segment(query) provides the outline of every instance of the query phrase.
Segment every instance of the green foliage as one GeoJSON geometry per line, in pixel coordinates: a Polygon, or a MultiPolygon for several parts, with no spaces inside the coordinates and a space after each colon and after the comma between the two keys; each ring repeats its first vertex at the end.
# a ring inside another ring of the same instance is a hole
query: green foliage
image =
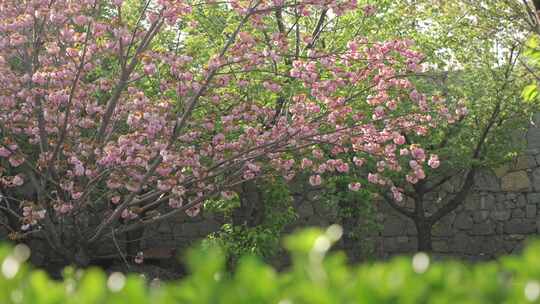
{"type": "MultiPolygon", "coordinates": [[[[263,222],[254,227],[240,226],[235,226],[230,218],[236,208],[241,208],[239,196],[227,200],[220,198],[205,202],[205,210],[216,213],[220,213],[229,218],[229,223],[223,225],[219,231],[208,236],[204,243],[216,243],[223,248],[234,264],[242,255],[254,255],[269,261],[281,252],[279,241],[282,237],[285,228],[297,219],[297,215],[292,205],[292,192],[294,186],[288,185],[282,180],[276,179],[259,185],[265,212],[263,222]]],[[[374,206],[372,200],[373,190],[366,180],[358,180],[353,174],[329,177],[316,203],[330,214],[335,210],[337,218],[333,219],[344,225],[348,223],[355,223],[347,226],[347,239],[359,242],[358,249],[363,251],[361,255],[366,257],[370,256],[374,249],[374,244],[366,236],[380,228],[376,223],[374,206]],[[359,191],[349,191],[348,184],[356,181],[360,181],[367,186],[359,191]]],[[[307,192],[307,189],[295,189],[296,191],[307,192]]]]}
{"type": "Polygon", "coordinates": [[[535,100],[538,95],[538,91],[537,86],[534,82],[533,84],[528,85],[523,89],[522,96],[524,99],[524,100],[529,102],[535,100]]]}
{"type": "MultiPolygon", "coordinates": [[[[217,243],[224,249],[234,262],[241,256],[249,254],[268,259],[277,254],[280,249],[279,243],[284,227],[296,220],[296,214],[292,205],[292,197],[286,184],[282,181],[276,181],[262,185],[261,184],[262,198],[265,210],[264,218],[262,222],[254,227],[238,226],[229,223],[222,226],[221,230],[207,237],[205,243],[217,243]]],[[[207,204],[214,212],[221,212],[230,217],[234,208],[240,207],[239,197],[237,197],[225,202],[222,198],[207,204]]]]}
{"type": "MultiPolygon", "coordinates": [[[[540,66],[540,38],[536,35],[534,35],[528,39],[525,45],[525,50],[524,54],[527,60],[527,63],[530,67],[530,72],[534,74],[533,68],[537,70],[540,66]]],[[[528,85],[523,88],[522,95],[523,99],[527,102],[531,102],[536,100],[538,95],[538,89],[536,81],[528,85]]]]}
{"type": "Polygon", "coordinates": [[[373,202],[373,195],[375,189],[365,180],[356,178],[354,174],[341,175],[330,177],[326,182],[320,201],[329,210],[337,210],[337,215],[338,219],[344,226],[346,222],[353,222],[356,224],[352,227],[347,227],[346,235],[347,239],[359,241],[359,246],[362,251],[362,256],[368,256],[374,251],[374,243],[369,241],[366,236],[380,229],[375,217],[376,211],[373,202]],[[349,191],[348,184],[359,181],[365,186],[358,191],[349,191]]]}
{"type": "Polygon", "coordinates": [[[191,274],[179,282],[153,283],[148,284],[139,276],[114,273],[108,277],[99,269],[90,269],[83,271],[65,270],[64,281],[53,281],[42,271],[29,269],[21,257],[20,246],[14,250],[6,246],[0,247],[0,302],[45,304],[60,303],[164,303],[316,303],[475,303],[540,303],[540,243],[534,243],[519,256],[510,256],[496,262],[480,263],[472,265],[454,261],[430,261],[428,255],[418,254],[413,257],[400,257],[390,261],[354,266],[347,265],[343,253],[328,254],[329,247],[340,237],[341,229],[332,225],[325,231],[314,229],[304,230],[286,238],[285,245],[293,257],[293,266],[281,274],[252,256],[243,257],[234,273],[225,272],[225,255],[218,247],[200,247],[189,252],[188,257],[191,274]]]}

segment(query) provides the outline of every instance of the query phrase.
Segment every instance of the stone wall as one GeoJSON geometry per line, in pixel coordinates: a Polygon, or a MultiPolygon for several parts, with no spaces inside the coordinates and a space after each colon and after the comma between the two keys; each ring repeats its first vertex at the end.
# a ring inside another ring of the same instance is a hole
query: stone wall
{"type": "MultiPolygon", "coordinates": [[[[540,231],[540,128],[532,126],[527,133],[527,148],[524,153],[513,162],[493,170],[487,170],[479,173],[475,176],[473,189],[462,205],[435,225],[433,231],[433,250],[438,254],[455,256],[476,259],[487,259],[514,252],[522,248],[525,239],[536,236],[540,231]]],[[[412,221],[404,217],[385,205],[381,204],[382,225],[383,229],[380,234],[380,242],[382,256],[413,252],[416,247],[416,232],[412,221]]],[[[431,199],[431,205],[436,207],[440,199],[455,192],[455,181],[444,186],[442,190],[431,199]]]]}
{"type": "MultiPolygon", "coordinates": [[[[532,126],[526,135],[527,147],[526,151],[512,163],[496,169],[479,172],[475,177],[473,189],[463,205],[450,214],[444,217],[433,227],[433,245],[435,254],[476,259],[487,259],[514,252],[522,247],[525,239],[536,236],[540,231],[540,128],[532,126]]],[[[374,217],[380,228],[378,231],[365,233],[359,238],[349,237],[350,233],[364,226],[363,218],[339,219],[335,206],[324,206],[316,191],[295,188],[294,206],[298,214],[298,220],[287,229],[288,233],[298,227],[311,226],[327,226],[334,223],[339,223],[344,226],[345,236],[338,247],[345,250],[352,260],[360,260],[368,248],[375,248],[374,255],[382,258],[397,254],[410,253],[415,251],[417,247],[416,230],[412,221],[399,214],[384,203],[374,203],[378,212],[374,217]]],[[[146,228],[142,240],[142,248],[174,248],[181,251],[196,241],[219,229],[224,222],[223,218],[203,211],[199,216],[192,218],[185,216],[146,228]]],[[[450,181],[437,193],[431,197],[431,206],[435,209],[443,198],[456,192],[458,181],[450,181]]],[[[33,257],[35,264],[50,263],[44,260],[47,254],[40,255],[38,250],[33,257]]],[[[111,244],[100,249],[104,254],[114,252],[116,248],[111,244]]],[[[0,238],[6,238],[8,231],[0,226],[0,238]]],[[[34,248],[46,248],[37,244],[34,248]]]]}
{"type": "MultiPolygon", "coordinates": [[[[513,163],[497,169],[480,172],[475,178],[474,188],[463,204],[453,212],[444,217],[433,227],[433,250],[438,255],[458,257],[474,260],[487,259],[514,252],[521,248],[526,238],[537,235],[540,229],[540,139],[537,148],[531,148],[531,140],[526,154],[520,157],[513,163]]],[[[376,207],[376,214],[371,216],[380,228],[373,231],[361,231],[360,238],[348,237],[354,231],[364,226],[364,218],[340,219],[335,206],[325,205],[317,192],[306,189],[296,189],[293,205],[298,215],[297,221],[286,229],[288,233],[297,228],[308,226],[318,226],[325,227],[336,222],[344,226],[345,236],[338,245],[338,249],[343,249],[352,261],[362,260],[368,254],[381,258],[415,252],[417,247],[416,230],[412,221],[398,213],[383,202],[368,202],[376,207]]],[[[180,252],[202,238],[219,229],[225,222],[223,218],[204,211],[199,216],[192,218],[185,216],[150,226],[145,229],[141,244],[143,248],[173,248],[180,252]]],[[[436,207],[438,200],[456,191],[456,181],[450,181],[432,200],[431,206],[436,207]]],[[[45,261],[46,254],[41,254],[35,250],[32,259],[38,265],[45,265],[51,261],[45,261]]],[[[112,243],[98,250],[105,255],[117,252],[112,243]]],[[[33,249],[45,247],[36,244],[33,249]]],[[[0,227],[0,235],[5,234],[0,227]]],[[[118,240],[122,248],[122,240],[118,240]]]]}

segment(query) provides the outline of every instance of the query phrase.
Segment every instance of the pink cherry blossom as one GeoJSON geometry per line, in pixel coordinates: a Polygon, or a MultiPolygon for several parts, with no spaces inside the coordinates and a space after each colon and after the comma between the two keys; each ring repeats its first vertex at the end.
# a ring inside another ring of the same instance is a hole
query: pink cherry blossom
{"type": "Polygon", "coordinates": [[[0,147],[0,157],[9,157],[11,154],[11,152],[7,149],[3,147],[0,147]]]}
{"type": "Polygon", "coordinates": [[[61,214],[66,214],[73,210],[73,205],[71,204],[63,203],[56,207],[56,211],[61,214]]]}
{"type": "Polygon", "coordinates": [[[301,168],[304,169],[310,168],[313,164],[313,163],[310,159],[304,158],[301,163],[301,168]]]}
{"type": "Polygon", "coordinates": [[[415,168],[414,174],[415,174],[417,179],[420,180],[424,179],[426,177],[425,172],[422,168],[417,168],[416,170],[415,168]]]}
{"type": "Polygon", "coordinates": [[[412,184],[416,184],[418,182],[418,178],[414,175],[408,174],[406,176],[407,183],[408,182],[412,184]]]}
{"type": "Polygon", "coordinates": [[[225,200],[230,200],[234,198],[235,197],[235,193],[232,191],[223,191],[222,190],[221,195],[225,200]]]}
{"type": "Polygon", "coordinates": [[[138,251],[140,252],[137,252],[136,257],[135,255],[134,262],[137,264],[142,264],[144,261],[144,253],[142,251],[138,251]]]}
{"type": "Polygon", "coordinates": [[[356,191],[360,190],[361,186],[362,186],[361,183],[357,182],[353,182],[355,183],[350,183],[348,186],[348,188],[352,191],[356,191]]]}
{"type": "Polygon", "coordinates": [[[201,210],[201,206],[200,205],[196,205],[198,206],[195,206],[186,210],[186,214],[191,217],[194,217],[198,215],[199,214],[201,210]]]}
{"type": "Polygon", "coordinates": [[[345,173],[349,171],[349,165],[346,163],[342,163],[340,164],[336,167],[336,170],[341,173],[345,173]]]}
{"type": "Polygon", "coordinates": [[[353,160],[354,164],[358,167],[360,167],[364,164],[365,160],[361,158],[359,158],[355,156],[354,158],[353,156],[353,160]]]}
{"type": "Polygon", "coordinates": [[[132,211],[129,209],[124,209],[122,212],[121,217],[125,219],[133,219],[137,218],[137,214],[132,211]]]}
{"type": "Polygon", "coordinates": [[[152,75],[156,73],[156,67],[155,65],[150,63],[150,64],[145,65],[143,68],[144,72],[148,75],[152,75]]]}
{"type": "Polygon", "coordinates": [[[182,207],[183,203],[183,202],[181,198],[169,198],[169,203],[168,203],[170,207],[174,209],[182,207]]]}
{"type": "MultiPolygon", "coordinates": [[[[85,228],[93,242],[99,240],[113,227],[133,224],[140,210],[159,209],[156,221],[168,219],[188,204],[187,215],[196,216],[204,208],[201,202],[220,196],[230,200],[236,196],[232,191],[248,180],[283,178],[290,181],[296,176],[307,176],[312,187],[322,185],[324,175],[348,174],[353,166],[360,167],[370,163],[369,182],[378,186],[390,186],[389,177],[402,170],[410,183],[426,177],[422,167],[427,154],[418,143],[405,141],[407,135],[427,135],[437,125],[458,121],[466,113],[465,102],[446,110],[440,98],[427,98],[406,75],[421,68],[423,57],[409,40],[376,41],[355,37],[349,41],[330,35],[331,27],[323,27],[320,37],[325,37],[325,43],[313,38],[312,27],[298,26],[299,41],[276,28],[275,5],[280,7],[286,24],[295,15],[299,25],[312,24],[311,16],[324,7],[333,12],[332,22],[347,24],[356,12],[357,1],[316,1],[300,0],[291,7],[287,1],[232,1],[219,9],[227,14],[231,31],[224,41],[216,41],[200,56],[189,47],[190,41],[204,41],[205,33],[194,27],[199,18],[193,15],[193,4],[187,1],[156,0],[145,10],[130,6],[127,19],[123,0],[106,1],[94,9],[95,1],[33,1],[30,6],[18,0],[4,0],[0,15],[0,84],[0,123],[2,130],[0,157],[7,169],[0,168],[0,187],[16,187],[24,184],[23,171],[33,170],[40,186],[56,191],[43,197],[42,206],[58,206],[51,218],[54,225],[82,213],[99,220],[85,228]],[[191,28],[182,29],[181,48],[157,42],[181,22],[191,28]],[[133,20],[142,20],[135,32],[133,20]],[[102,207],[99,201],[108,199],[110,203],[102,207]],[[362,91],[354,101],[349,97],[362,91]],[[37,23],[43,31],[33,31],[37,23]]],[[[21,206],[24,229],[30,229],[40,221],[41,207],[21,206]]],[[[374,5],[364,3],[360,10],[367,19],[377,12],[374,5]]],[[[196,11],[215,8],[212,2],[201,2],[196,11]]],[[[438,166],[438,159],[431,155],[427,164],[433,168],[438,166]]],[[[358,191],[362,185],[355,182],[348,186],[353,191],[358,191]]],[[[394,197],[399,197],[401,191],[395,190],[394,197]]]]}
{"type": "Polygon", "coordinates": [[[365,5],[363,8],[364,15],[367,16],[372,16],[376,11],[376,7],[372,5],[365,5]]]}
{"type": "Polygon", "coordinates": [[[416,160],[420,161],[424,161],[426,157],[426,155],[423,149],[418,147],[413,146],[411,149],[411,154],[416,160]]]}
{"type": "Polygon", "coordinates": [[[368,181],[371,183],[377,183],[379,182],[379,178],[378,174],[369,173],[368,176],[368,181]]]}
{"type": "Polygon", "coordinates": [[[24,179],[20,176],[22,175],[17,175],[13,178],[12,183],[15,186],[22,186],[24,183],[24,179]]]}
{"type": "Polygon", "coordinates": [[[24,157],[17,155],[13,155],[8,159],[11,166],[16,167],[20,166],[24,161],[25,160],[24,157]]]}
{"type": "Polygon", "coordinates": [[[81,198],[83,194],[83,192],[73,192],[72,191],[71,196],[74,200],[77,200],[81,198]]]}
{"type": "Polygon", "coordinates": [[[402,145],[405,144],[405,137],[401,135],[396,135],[398,136],[394,137],[394,143],[398,145],[402,145]]]}
{"type": "Polygon", "coordinates": [[[317,186],[321,184],[322,183],[322,179],[320,175],[314,175],[309,178],[309,183],[313,186],[317,186]]]}
{"type": "Polygon", "coordinates": [[[109,179],[106,184],[109,189],[117,189],[121,187],[123,185],[117,181],[113,179],[109,179]]]}
{"type": "Polygon", "coordinates": [[[167,180],[158,180],[157,184],[157,188],[162,191],[167,191],[172,189],[173,183],[171,181],[167,180]]]}
{"type": "Polygon", "coordinates": [[[434,154],[432,154],[429,159],[428,161],[428,165],[432,168],[434,168],[434,169],[439,167],[440,163],[438,156],[434,154]]]}
{"type": "Polygon", "coordinates": [[[391,189],[392,194],[395,201],[399,202],[403,201],[403,195],[401,191],[403,190],[393,186],[392,185],[391,189]]]}

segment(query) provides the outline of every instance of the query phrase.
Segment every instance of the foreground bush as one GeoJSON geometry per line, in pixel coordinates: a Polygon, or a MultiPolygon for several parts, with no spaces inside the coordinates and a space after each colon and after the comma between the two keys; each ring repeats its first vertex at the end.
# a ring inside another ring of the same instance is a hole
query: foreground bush
{"type": "Polygon", "coordinates": [[[117,272],[107,277],[102,271],[95,269],[80,271],[66,270],[63,281],[52,281],[42,270],[31,270],[23,262],[28,256],[28,248],[19,246],[12,250],[6,246],[0,248],[1,269],[0,284],[0,303],[240,303],[449,303],[538,303],[540,294],[540,242],[529,246],[521,256],[507,257],[500,261],[472,265],[456,262],[438,262],[430,264],[429,256],[421,253],[412,257],[401,257],[385,263],[348,267],[342,253],[326,255],[332,243],[341,236],[341,228],[332,226],[325,233],[315,229],[303,231],[287,238],[285,244],[292,254],[294,265],[286,272],[278,273],[268,266],[251,257],[242,258],[234,274],[225,272],[225,257],[217,248],[200,248],[189,253],[187,261],[193,273],[179,282],[145,282],[143,277],[134,275],[124,276],[117,272]]]}

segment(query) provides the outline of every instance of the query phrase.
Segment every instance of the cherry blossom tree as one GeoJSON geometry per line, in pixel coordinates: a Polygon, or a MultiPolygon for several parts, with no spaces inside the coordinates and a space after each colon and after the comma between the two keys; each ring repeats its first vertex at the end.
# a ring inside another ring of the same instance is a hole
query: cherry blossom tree
{"type": "MultiPolygon", "coordinates": [[[[426,97],[415,89],[408,76],[421,70],[423,56],[412,48],[412,40],[377,42],[357,36],[345,40],[327,35],[344,15],[361,10],[366,18],[375,13],[374,6],[357,7],[356,1],[312,0],[191,1],[169,0],[144,1],[100,0],[5,0],[0,3],[0,163],[1,211],[8,216],[12,239],[39,238],[46,239],[53,252],[71,263],[86,265],[94,255],[96,247],[130,231],[186,213],[193,217],[200,213],[204,200],[221,195],[226,198],[242,183],[267,176],[280,176],[288,180],[300,172],[308,174],[311,185],[323,184],[326,173],[345,173],[368,160],[377,160],[377,171],[369,174],[369,181],[390,187],[394,200],[401,201],[403,190],[392,185],[385,175],[407,170],[410,182],[424,179],[424,167],[438,165],[437,155],[427,155],[420,146],[405,140],[407,134],[425,135],[442,119],[459,120],[459,114],[448,114],[439,98],[426,97]]],[[[352,192],[363,186],[358,181],[350,184],[352,192]]]]}
{"type": "MultiPolygon", "coordinates": [[[[401,188],[406,204],[396,204],[393,198],[387,194],[389,189],[384,187],[375,188],[386,202],[416,228],[417,249],[421,251],[440,250],[432,245],[432,230],[452,224],[445,221],[449,215],[475,196],[469,196],[479,184],[475,182],[490,170],[515,161],[517,156],[525,152],[525,133],[530,125],[530,119],[538,110],[538,102],[521,98],[521,89],[536,77],[530,73],[534,66],[525,65],[529,51],[525,46],[528,34],[537,23],[531,1],[485,1],[467,0],[438,2],[419,0],[412,5],[406,1],[380,2],[375,15],[364,23],[364,32],[371,37],[408,37],[416,40],[416,46],[424,52],[426,69],[411,80],[423,94],[439,95],[445,100],[438,116],[438,127],[430,132],[429,136],[417,137],[412,134],[405,134],[405,141],[409,143],[420,143],[423,149],[416,153],[436,170],[423,170],[424,178],[418,179],[407,172],[392,175],[393,185],[401,188]],[[441,119],[454,111],[463,114],[455,122],[453,116],[441,119]]],[[[528,96],[537,97],[536,84],[529,86],[528,96]]],[[[412,169],[418,167],[418,160],[406,164],[412,169]]],[[[372,176],[371,182],[378,186],[377,179],[372,176]]]]}

